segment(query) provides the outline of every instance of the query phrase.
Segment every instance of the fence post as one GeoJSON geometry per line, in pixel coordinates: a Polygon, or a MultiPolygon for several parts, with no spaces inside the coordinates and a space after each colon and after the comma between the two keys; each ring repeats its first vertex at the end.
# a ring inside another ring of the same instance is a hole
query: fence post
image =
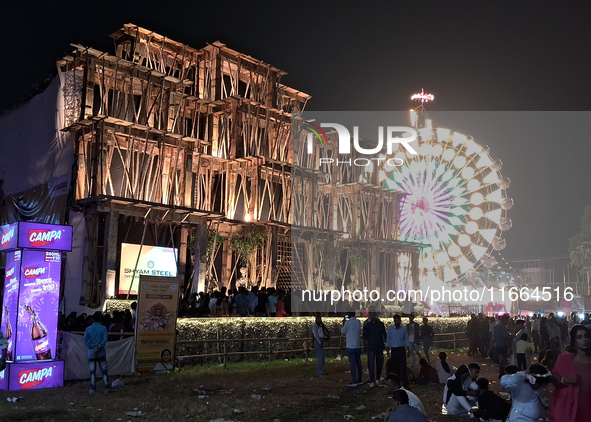
{"type": "Polygon", "coordinates": [[[227,366],[227,341],[228,340],[224,339],[223,352],[224,352],[223,361],[223,366],[225,370],[227,366]]]}
{"type": "Polygon", "coordinates": [[[272,348],[272,339],[269,339],[268,342],[268,349],[269,347],[268,356],[268,360],[269,364],[271,362],[272,348]]]}
{"type": "Polygon", "coordinates": [[[306,361],[310,360],[309,359],[309,349],[310,351],[309,345],[309,341],[307,338],[305,341],[306,349],[305,353],[306,357],[306,361]]]}
{"type": "Polygon", "coordinates": [[[454,350],[457,349],[457,341],[456,334],[454,331],[453,336],[454,350]]]}

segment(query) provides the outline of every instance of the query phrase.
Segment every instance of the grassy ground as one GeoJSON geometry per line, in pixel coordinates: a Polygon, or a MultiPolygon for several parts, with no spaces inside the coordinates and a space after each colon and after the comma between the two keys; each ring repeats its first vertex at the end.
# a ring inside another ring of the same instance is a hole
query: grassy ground
{"type": "MultiPolygon", "coordinates": [[[[328,361],[327,366],[328,377],[315,377],[315,361],[294,360],[288,362],[277,360],[270,363],[240,363],[231,365],[225,370],[220,366],[200,366],[184,368],[181,372],[172,374],[132,376],[122,377],[126,387],[121,391],[108,395],[103,395],[100,381],[97,394],[90,396],[88,381],[67,383],[64,388],[18,392],[0,392],[0,421],[83,421],[87,422],[118,421],[208,421],[220,418],[242,422],[255,421],[285,422],[294,421],[343,421],[345,415],[353,415],[357,421],[372,421],[371,417],[385,411],[390,405],[384,388],[369,389],[367,385],[351,388],[344,386],[350,379],[347,361],[328,361]],[[16,403],[8,403],[6,397],[22,396],[23,400],[16,403]],[[138,417],[128,416],[125,412],[140,411],[144,414],[138,417]],[[208,397],[199,398],[203,393],[194,390],[203,390],[208,397]],[[265,397],[260,399],[253,398],[252,394],[265,397]],[[241,414],[234,414],[234,409],[241,410],[241,414]]],[[[440,416],[443,387],[413,385],[411,390],[423,400],[429,419],[453,422],[467,419],[440,416]]],[[[473,361],[482,365],[481,375],[495,381],[497,367],[488,360],[469,357],[448,352],[449,360],[456,366],[473,361]]],[[[496,381],[492,389],[499,390],[496,381]]]]}

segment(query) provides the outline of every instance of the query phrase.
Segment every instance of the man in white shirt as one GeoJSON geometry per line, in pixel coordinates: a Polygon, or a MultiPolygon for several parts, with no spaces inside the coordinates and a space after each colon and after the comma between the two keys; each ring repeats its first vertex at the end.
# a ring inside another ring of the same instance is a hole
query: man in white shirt
{"type": "MultiPolygon", "coordinates": [[[[408,383],[406,363],[406,349],[409,345],[407,332],[406,328],[401,326],[401,319],[400,315],[394,315],[394,325],[389,328],[387,332],[386,349],[389,354],[391,351],[391,359],[390,359],[392,371],[397,374],[402,378],[403,385],[407,385],[408,383]]],[[[389,365],[387,363],[387,372],[390,373],[389,365]]]]}
{"type": "Polygon", "coordinates": [[[397,390],[402,390],[406,392],[408,396],[409,400],[409,405],[415,408],[421,412],[425,415],[425,410],[423,405],[420,399],[415,394],[401,386],[400,379],[396,374],[390,374],[385,378],[385,383],[387,392],[390,396],[397,390]]]}
{"type": "Polygon", "coordinates": [[[355,387],[362,384],[361,346],[360,335],[361,324],[357,319],[354,312],[350,315],[347,315],[344,320],[344,324],[341,330],[342,334],[346,335],[346,350],[350,365],[351,378],[351,382],[346,385],[350,387],[355,387]]]}

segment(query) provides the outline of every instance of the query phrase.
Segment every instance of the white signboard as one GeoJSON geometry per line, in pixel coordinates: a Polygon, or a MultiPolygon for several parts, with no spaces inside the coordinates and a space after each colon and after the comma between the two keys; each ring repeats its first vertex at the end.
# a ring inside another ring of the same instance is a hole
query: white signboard
{"type": "Polygon", "coordinates": [[[163,277],[177,277],[178,248],[171,248],[143,245],[140,253],[140,245],[123,243],[121,246],[121,258],[119,278],[119,294],[137,294],[137,289],[140,275],[146,276],[163,277]]]}

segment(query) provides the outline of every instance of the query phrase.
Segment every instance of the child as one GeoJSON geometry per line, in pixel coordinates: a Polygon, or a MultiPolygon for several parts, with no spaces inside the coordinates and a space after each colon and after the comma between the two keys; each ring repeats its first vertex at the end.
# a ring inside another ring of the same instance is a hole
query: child
{"type": "Polygon", "coordinates": [[[511,408],[511,404],[493,392],[489,390],[489,381],[485,378],[481,378],[476,381],[479,389],[479,395],[477,399],[479,408],[472,413],[478,418],[485,419],[505,420],[508,416],[511,408]]]}
{"type": "Polygon", "coordinates": [[[516,352],[517,366],[520,371],[525,371],[527,368],[527,363],[526,354],[530,352],[529,348],[528,335],[527,333],[522,333],[521,338],[516,344],[516,352]]]}
{"type": "Polygon", "coordinates": [[[427,363],[426,359],[422,358],[419,360],[420,366],[419,375],[416,379],[416,382],[420,384],[439,384],[439,378],[438,373],[432,366],[427,363]]]}
{"type": "Polygon", "coordinates": [[[447,357],[446,352],[440,352],[439,357],[440,360],[436,362],[435,366],[435,370],[437,371],[438,376],[440,385],[444,386],[449,378],[454,375],[454,370],[452,365],[446,361],[447,357]]]}
{"type": "Polygon", "coordinates": [[[514,374],[505,375],[501,378],[500,385],[511,392],[512,400],[512,405],[509,418],[510,422],[525,422],[536,421],[540,418],[545,417],[545,411],[540,402],[540,390],[546,386],[550,380],[550,374],[546,368],[539,364],[535,364],[530,367],[529,374],[522,372],[518,372],[514,374]]]}

